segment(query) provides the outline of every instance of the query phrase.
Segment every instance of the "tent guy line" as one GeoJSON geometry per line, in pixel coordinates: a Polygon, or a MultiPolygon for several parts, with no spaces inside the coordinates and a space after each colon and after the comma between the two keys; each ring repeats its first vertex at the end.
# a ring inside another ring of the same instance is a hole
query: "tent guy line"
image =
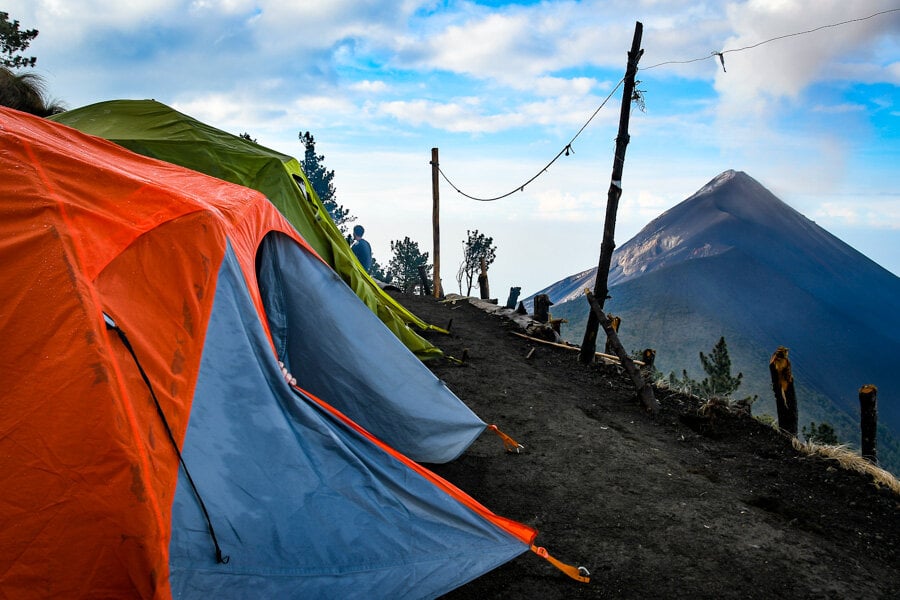
{"type": "Polygon", "coordinates": [[[173,434],[169,422],[154,390],[150,380],[124,330],[120,328],[115,320],[105,312],[102,312],[103,318],[107,329],[114,331],[132,358],[153,400],[170,442],[177,456],[182,469],[192,489],[205,518],[211,538],[215,548],[216,562],[220,564],[226,564],[230,562],[230,557],[222,553],[208,510],[189,470],[173,434]]]}

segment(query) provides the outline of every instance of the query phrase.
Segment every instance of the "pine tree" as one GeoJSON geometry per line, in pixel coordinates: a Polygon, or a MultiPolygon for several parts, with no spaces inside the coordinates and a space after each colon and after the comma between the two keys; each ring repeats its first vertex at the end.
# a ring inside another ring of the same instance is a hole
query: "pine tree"
{"type": "Polygon", "coordinates": [[[710,356],[706,356],[703,352],[699,353],[701,364],[708,377],[700,382],[700,392],[707,397],[730,397],[740,386],[743,376],[741,372],[734,378],[731,374],[731,362],[724,337],[720,337],[720,339],[713,349],[710,356]]]}
{"type": "Polygon", "coordinates": [[[432,267],[428,262],[428,252],[421,253],[418,244],[407,236],[401,241],[392,240],[390,244],[393,255],[389,263],[387,274],[391,277],[394,284],[404,292],[412,292],[419,286],[421,281],[418,269],[422,265],[425,269],[426,277],[430,277],[432,267]]]}
{"type": "Polygon", "coordinates": [[[823,445],[837,446],[840,442],[832,425],[826,422],[818,424],[811,420],[809,427],[803,426],[802,432],[807,441],[823,445]]]}
{"type": "Polygon", "coordinates": [[[36,57],[26,57],[17,53],[27,49],[30,44],[37,36],[39,32],[35,29],[21,31],[18,19],[10,21],[8,12],[0,11],[0,65],[11,68],[34,67],[37,61],[36,57]]]}
{"type": "Polygon", "coordinates": [[[373,256],[372,260],[371,273],[370,273],[373,278],[379,281],[386,283],[392,283],[392,276],[389,271],[386,271],[384,267],[380,264],[374,256],[373,256]]]}
{"type": "Polygon", "coordinates": [[[342,234],[347,235],[348,231],[347,224],[353,221],[357,218],[350,215],[348,210],[337,203],[335,186],[333,185],[334,171],[326,169],[324,165],[324,155],[317,155],[315,149],[315,138],[309,131],[299,134],[299,138],[305,149],[304,159],[301,164],[303,171],[317,195],[342,234]]]}

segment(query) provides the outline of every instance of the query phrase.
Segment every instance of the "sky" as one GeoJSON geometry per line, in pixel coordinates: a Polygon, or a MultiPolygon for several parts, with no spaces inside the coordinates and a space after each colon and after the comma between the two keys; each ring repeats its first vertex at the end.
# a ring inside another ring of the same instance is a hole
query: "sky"
{"type": "Polygon", "coordinates": [[[377,262],[388,265],[391,241],[409,237],[433,258],[431,148],[439,148],[440,258],[444,292],[459,292],[456,276],[468,230],[492,236],[498,255],[489,272],[492,296],[504,301],[511,286],[522,287],[522,297],[598,263],[622,99],[621,83],[637,22],[643,26],[637,88],[641,100],[631,105],[629,132],[615,231],[616,246],[621,246],[653,219],[729,168],[748,173],[792,207],[893,273],[900,269],[900,0],[758,0],[736,1],[677,0],[539,1],[336,0],[312,2],[261,0],[5,0],[3,9],[24,28],[40,30],[26,54],[34,55],[50,96],[72,109],[105,100],[152,98],[232,134],[249,133],[260,144],[303,159],[298,134],[311,131],[326,168],[335,171],[336,200],[364,225],[377,262]],[[571,141],[571,152],[544,169],[571,141]]]}

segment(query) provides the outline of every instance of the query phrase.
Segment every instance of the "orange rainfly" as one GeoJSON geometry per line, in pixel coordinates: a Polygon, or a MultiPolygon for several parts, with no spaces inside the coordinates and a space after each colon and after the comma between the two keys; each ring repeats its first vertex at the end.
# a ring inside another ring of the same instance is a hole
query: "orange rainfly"
{"type": "MultiPolygon", "coordinates": [[[[18,342],[0,344],[4,388],[0,432],[3,447],[29,448],[0,468],[0,574],[56,596],[168,597],[169,518],[179,467],[163,422],[133,359],[104,323],[104,312],[127,330],[135,348],[166,349],[139,356],[176,441],[184,439],[216,277],[225,249],[224,216],[237,226],[256,217],[257,193],[229,185],[232,201],[223,215],[178,190],[182,169],[134,155],[110,143],[92,139],[91,163],[57,162],[60,126],[37,119],[22,119],[27,135],[13,135],[1,125],[16,112],[9,111],[0,122],[0,170],[4,173],[0,243],[0,288],[4,289],[2,326],[4,339],[18,342]],[[147,181],[137,180],[126,171],[146,173],[147,181]],[[188,238],[192,244],[174,244],[166,240],[188,238]],[[172,288],[191,292],[170,294],[172,288]]],[[[220,197],[223,184],[209,177],[209,194],[220,197]]],[[[68,145],[65,150],[77,158],[80,147],[68,145]]],[[[292,232],[291,227],[278,223],[276,229],[292,232]]]]}

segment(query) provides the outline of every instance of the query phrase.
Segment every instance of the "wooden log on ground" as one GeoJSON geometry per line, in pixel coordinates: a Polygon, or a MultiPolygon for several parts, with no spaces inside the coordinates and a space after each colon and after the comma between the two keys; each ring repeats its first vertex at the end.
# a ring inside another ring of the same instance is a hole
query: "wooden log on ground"
{"type": "Polygon", "coordinates": [[[644,380],[635,364],[622,345],[608,318],[590,290],[585,288],[585,295],[591,307],[592,312],[596,316],[607,335],[612,347],[619,359],[621,364],[633,382],[640,402],[643,408],[655,416],[659,410],[659,405],[653,393],[651,385],[644,380]]]}
{"type": "MultiPolygon", "coordinates": [[[[568,350],[577,351],[581,350],[580,346],[564,344],[556,342],[552,342],[544,339],[538,338],[517,332],[509,332],[516,336],[533,342],[568,350]]],[[[599,352],[595,352],[595,357],[606,359],[618,363],[619,361],[619,357],[614,355],[607,354],[599,352]]],[[[641,361],[633,361],[635,365],[642,366],[645,364],[641,361]]]]}
{"type": "Polygon", "coordinates": [[[788,357],[789,349],[780,345],[773,354],[770,360],[769,367],[778,415],[778,424],[780,428],[794,436],[798,434],[798,407],[795,393],[790,361],[788,357]]]}
{"type": "Polygon", "coordinates": [[[870,384],[865,384],[859,390],[859,397],[861,413],[861,456],[874,464],[878,464],[877,455],[877,386],[870,384]]]}

